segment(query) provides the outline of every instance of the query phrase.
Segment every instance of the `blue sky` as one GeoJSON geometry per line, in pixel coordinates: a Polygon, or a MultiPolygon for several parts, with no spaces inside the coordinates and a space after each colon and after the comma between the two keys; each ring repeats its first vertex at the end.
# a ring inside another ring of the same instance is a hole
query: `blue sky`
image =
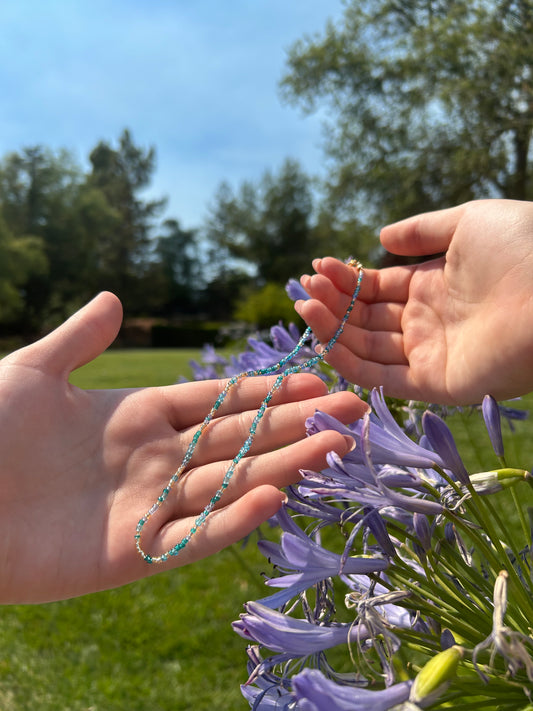
{"type": "Polygon", "coordinates": [[[0,155],[27,146],[41,144],[54,150],[67,147],[84,167],[90,150],[101,140],[115,142],[124,128],[129,127],[137,144],[157,148],[157,167],[150,194],[168,197],[167,216],[178,218],[184,227],[197,227],[206,216],[207,206],[220,182],[225,179],[236,188],[243,179],[257,180],[266,168],[277,170],[286,156],[298,159],[308,173],[319,173],[323,160],[320,116],[304,117],[299,109],[282,104],[277,86],[284,70],[288,46],[304,35],[322,31],[328,18],[337,19],[342,15],[342,0],[90,0],[8,0],[0,4],[0,155]]]}

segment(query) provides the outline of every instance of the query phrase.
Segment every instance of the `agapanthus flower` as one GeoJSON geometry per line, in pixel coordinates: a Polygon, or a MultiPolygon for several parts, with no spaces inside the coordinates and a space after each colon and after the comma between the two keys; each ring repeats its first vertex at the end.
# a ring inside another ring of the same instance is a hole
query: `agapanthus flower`
{"type": "MultiPolygon", "coordinates": [[[[355,448],[343,457],[331,452],[322,471],[301,471],[302,479],[288,490],[288,503],[276,516],[281,539],[258,544],[275,569],[266,586],[280,590],[246,606],[234,629],[249,643],[248,681],[242,692],[254,711],[277,708],[292,711],[378,710],[411,711],[428,707],[498,711],[524,710],[533,694],[533,595],[532,514],[527,511],[528,500],[518,490],[529,492],[533,478],[529,462],[505,462],[500,419],[519,420],[526,414],[496,402],[489,396],[479,405],[459,413],[465,427],[481,414],[497,461],[492,469],[485,462],[480,471],[469,466],[445,419],[453,413],[448,408],[386,399],[380,390],[367,394],[371,411],[362,420],[346,425],[319,411],[307,421],[309,434],[331,428],[354,438],[355,448]],[[501,509],[499,495],[506,488],[513,508],[501,509]]],[[[279,326],[272,328],[270,345],[252,338],[246,355],[234,356],[223,363],[208,352],[209,368],[238,372],[245,363],[254,367],[269,365],[291,350],[299,338],[298,328],[279,326]]],[[[332,391],[349,385],[333,372],[318,369],[332,391]]],[[[314,352],[313,340],[298,355],[314,352]]],[[[476,431],[476,447],[485,446],[476,431]]]]}
{"type": "Polygon", "coordinates": [[[295,301],[300,300],[308,300],[310,297],[306,290],[301,286],[300,282],[295,279],[289,279],[285,287],[287,294],[291,300],[295,301]]]}
{"type": "MultiPolygon", "coordinates": [[[[435,451],[421,446],[408,437],[394,419],[386,405],[382,392],[373,391],[370,396],[373,412],[370,417],[369,434],[372,447],[372,457],[374,464],[388,464],[423,468],[427,467],[432,468],[436,466],[444,467],[445,463],[435,451]]],[[[361,446],[362,428],[363,424],[361,420],[349,425],[344,425],[329,414],[318,412],[306,421],[307,430],[310,434],[325,430],[336,430],[355,439],[356,443],[355,449],[346,456],[346,460],[361,464],[365,462],[361,446]]]]}
{"type": "Polygon", "coordinates": [[[498,404],[492,396],[486,395],[483,400],[482,405],[482,411],[486,427],[495,453],[498,457],[503,458],[504,454],[504,449],[501,425],[501,418],[498,404]]]}
{"type": "Polygon", "coordinates": [[[443,420],[436,414],[429,411],[423,414],[422,422],[424,434],[431,446],[440,456],[443,468],[451,471],[455,478],[464,484],[468,484],[469,480],[468,473],[457,449],[454,438],[449,428],[443,420]]]}
{"type": "Polygon", "coordinates": [[[409,699],[411,681],[401,682],[383,690],[374,691],[336,683],[326,678],[318,669],[305,669],[293,677],[292,681],[294,697],[298,703],[297,708],[301,711],[386,711],[409,699]]]}
{"type": "Polygon", "coordinates": [[[257,645],[250,645],[247,649],[249,678],[246,684],[241,684],[241,693],[255,711],[262,711],[270,709],[287,710],[294,706],[294,697],[290,690],[290,684],[285,680],[271,671],[272,663],[262,658],[257,645]]]}
{"type": "Polygon", "coordinates": [[[261,551],[283,574],[265,581],[267,585],[285,589],[258,601],[270,607],[280,607],[297,595],[323,580],[341,574],[364,574],[377,573],[387,569],[388,561],[377,556],[367,557],[345,557],[330,551],[315,542],[298,527],[291,525],[292,519],[285,515],[284,520],[285,526],[293,529],[282,533],[280,545],[266,540],[259,541],[258,545],[261,551]]]}
{"type": "Polygon", "coordinates": [[[269,649],[295,657],[302,656],[308,656],[344,643],[350,640],[360,642],[369,638],[368,630],[362,625],[355,625],[344,623],[334,623],[326,625],[318,625],[303,619],[295,618],[272,609],[257,602],[248,602],[245,606],[245,613],[241,613],[240,620],[233,623],[234,630],[245,639],[258,643],[269,649]]]}

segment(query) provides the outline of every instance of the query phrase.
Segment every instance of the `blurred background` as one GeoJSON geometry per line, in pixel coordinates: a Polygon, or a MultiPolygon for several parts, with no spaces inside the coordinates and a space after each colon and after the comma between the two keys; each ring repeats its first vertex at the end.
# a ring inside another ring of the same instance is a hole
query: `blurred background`
{"type": "Polygon", "coordinates": [[[479,197],[532,198],[530,133],[533,125],[533,12],[531,0],[469,2],[458,0],[362,1],[310,0],[288,3],[277,0],[218,2],[97,0],[93,3],[25,0],[0,6],[0,335],[4,349],[49,330],[101,289],[113,290],[123,301],[126,317],[122,345],[197,346],[235,322],[261,328],[294,315],[283,288],[287,280],[309,270],[312,256],[330,254],[342,257],[354,255],[370,263],[388,263],[378,245],[379,226],[419,211],[435,209],[479,197]]]}

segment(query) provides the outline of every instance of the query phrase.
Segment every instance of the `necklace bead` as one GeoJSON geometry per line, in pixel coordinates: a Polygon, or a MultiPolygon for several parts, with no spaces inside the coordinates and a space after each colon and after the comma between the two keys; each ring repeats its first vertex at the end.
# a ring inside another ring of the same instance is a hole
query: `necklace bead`
{"type": "Polygon", "coordinates": [[[170,556],[177,556],[203,524],[228,487],[231,479],[241,459],[249,452],[259,424],[271,399],[286,377],[310,368],[322,361],[332,349],[342,333],[359,295],[363,274],[363,266],[356,260],[351,260],[347,263],[357,269],[356,285],[349,305],[334,335],[323,348],[321,353],[308,359],[303,363],[284,368],[296,357],[313,334],[311,328],[307,328],[292,351],[277,362],[267,367],[245,371],[230,378],[218,396],[199,429],[195,432],[179,467],[171,477],[157,499],[137,524],[134,535],[135,547],[146,563],[158,563],[167,561],[170,556]],[[215,416],[231,389],[244,378],[271,375],[281,370],[279,374],[259,407],[250,427],[248,436],[228,468],[220,486],[203,510],[198,516],[187,534],[171,548],[160,555],[151,555],[145,552],[141,545],[141,537],[144,526],[167,499],[173,487],[179,480],[195,451],[198,441],[215,416]]]}

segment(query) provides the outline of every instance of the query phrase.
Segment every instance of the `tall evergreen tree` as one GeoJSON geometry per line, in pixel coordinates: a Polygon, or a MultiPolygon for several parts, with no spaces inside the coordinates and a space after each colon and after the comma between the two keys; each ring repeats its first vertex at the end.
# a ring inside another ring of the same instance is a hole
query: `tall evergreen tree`
{"type": "Polygon", "coordinates": [[[145,201],[139,194],[148,186],[155,167],[155,149],[151,148],[145,150],[135,145],[129,132],[125,130],[120,137],[118,147],[114,148],[105,142],[100,142],[89,155],[92,168],[87,181],[89,186],[100,191],[105,198],[108,208],[114,212],[117,219],[107,230],[100,233],[96,250],[96,272],[98,276],[98,287],[112,290],[121,298],[129,312],[142,310],[144,299],[142,277],[150,247],[150,231],[153,227],[155,218],[166,204],[164,200],[145,201]]]}
{"type": "Polygon", "coordinates": [[[313,252],[313,199],[310,180],[303,172],[298,163],[292,160],[286,160],[278,175],[266,172],[257,185],[247,181],[241,185],[237,195],[225,183],[218,191],[207,227],[206,234],[219,260],[231,265],[233,259],[255,268],[257,279],[261,285],[270,282],[283,283],[308,267],[310,256],[313,252]]]}
{"type": "Polygon", "coordinates": [[[164,307],[164,311],[170,315],[180,314],[187,315],[195,311],[203,287],[196,231],[192,230],[184,230],[176,219],[166,219],[162,226],[163,230],[161,234],[155,238],[153,277],[159,283],[161,290],[160,300],[164,307]]]}

